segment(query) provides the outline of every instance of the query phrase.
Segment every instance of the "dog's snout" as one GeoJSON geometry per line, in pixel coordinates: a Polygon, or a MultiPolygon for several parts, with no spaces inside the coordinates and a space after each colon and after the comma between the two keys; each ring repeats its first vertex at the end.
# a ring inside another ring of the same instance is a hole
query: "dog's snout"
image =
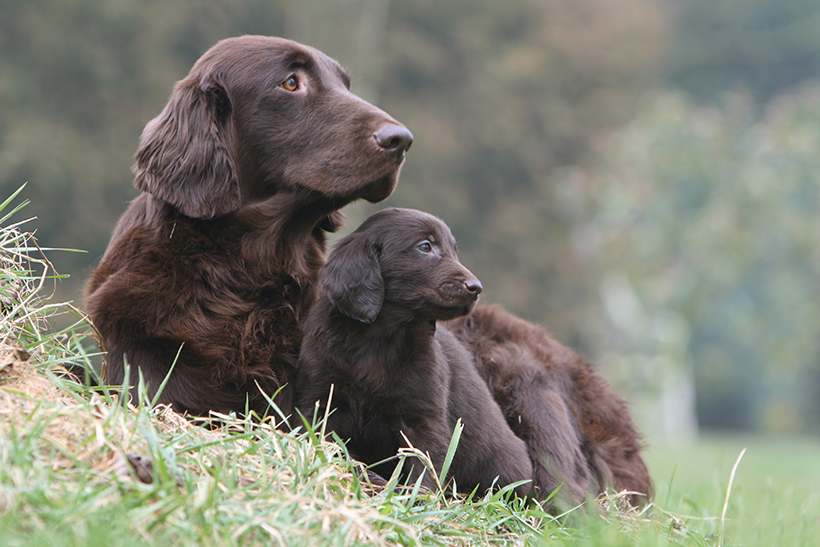
{"type": "Polygon", "coordinates": [[[473,277],[464,282],[465,287],[471,296],[476,297],[482,292],[483,288],[482,284],[478,279],[473,277]]]}
{"type": "Polygon", "coordinates": [[[401,162],[412,144],[413,140],[413,135],[408,129],[402,126],[394,124],[387,124],[378,130],[374,135],[376,142],[386,153],[390,159],[397,162],[401,162]]]}

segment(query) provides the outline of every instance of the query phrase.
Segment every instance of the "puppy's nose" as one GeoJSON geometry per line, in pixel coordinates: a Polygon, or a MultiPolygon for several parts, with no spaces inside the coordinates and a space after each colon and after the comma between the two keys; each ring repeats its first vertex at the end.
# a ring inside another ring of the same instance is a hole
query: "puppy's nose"
{"type": "Polygon", "coordinates": [[[399,164],[404,158],[406,152],[412,144],[413,140],[413,134],[405,127],[393,124],[387,124],[374,133],[374,137],[377,143],[386,153],[389,158],[399,164]]]}
{"type": "Polygon", "coordinates": [[[465,283],[465,287],[471,296],[476,297],[483,291],[483,287],[479,280],[475,278],[470,278],[465,283]]]}

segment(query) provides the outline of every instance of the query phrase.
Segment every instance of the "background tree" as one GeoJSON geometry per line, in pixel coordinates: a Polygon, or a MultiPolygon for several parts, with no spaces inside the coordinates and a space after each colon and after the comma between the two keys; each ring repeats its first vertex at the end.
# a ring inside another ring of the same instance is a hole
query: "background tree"
{"type": "Polygon", "coordinates": [[[697,412],[702,427],[763,430],[780,433],[816,429],[820,344],[817,334],[820,321],[820,157],[820,85],[813,84],[775,98],[759,116],[749,95],[729,95],[720,107],[702,108],[680,93],[665,93],[652,100],[638,118],[605,147],[605,161],[592,173],[578,173],[564,182],[574,186],[578,200],[591,199],[592,222],[581,227],[596,252],[591,254],[606,313],[597,313],[589,323],[612,365],[628,367],[637,398],[648,395],[659,427],[681,413],[675,405],[676,398],[696,394],[697,412]],[[687,381],[694,381],[695,390],[687,389],[687,381]],[[673,415],[664,416],[664,403],[673,415]]]}
{"type": "Polygon", "coordinates": [[[664,61],[664,80],[672,87],[685,89],[700,101],[720,101],[725,90],[746,90],[758,104],[762,104],[781,91],[797,86],[820,73],[820,5],[814,0],[666,0],[665,6],[671,21],[664,61]]]}

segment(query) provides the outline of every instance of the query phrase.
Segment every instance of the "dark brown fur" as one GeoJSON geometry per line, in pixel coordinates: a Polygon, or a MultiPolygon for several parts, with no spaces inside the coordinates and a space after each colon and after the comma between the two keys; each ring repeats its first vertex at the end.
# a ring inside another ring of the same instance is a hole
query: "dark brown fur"
{"type": "MultiPolygon", "coordinates": [[[[351,455],[370,465],[395,456],[400,447],[407,446],[402,433],[412,446],[428,454],[437,472],[441,470],[457,418],[461,418],[465,426],[449,473],[463,492],[483,492],[494,485],[501,486],[533,477],[526,445],[508,427],[496,402],[477,372],[472,357],[448,330],[436,330],[436,323],[469,313],[482,289],[477,279],[458,262],[455,241],[445,224],[429,214],[405,209],[388,209],[375,213],[335,248],[321,274],[322,295],[304,323],[304,338],[296,385],[302,412],[312,416],[314,402],[319,401],[319,413],[324,414],[332,384],[332,409],[326,427],[344,439],[351,455]]],[[[423,467],[417,461],[406,479],[414,483],[423,467]]],[[[394,460],[375,469],[388,477],[396,464],[394,460]]],[[[520,496],[531,492],[530,482],[517,488],[520,496]]],[[[430,488],[435,485],[428,472],[421,481],[430,488]]]]}
{"type": "MultiPolygon", "coordinates": [[[[301,340],[299,321],[316,297],[316,278],[325,256],[324,230],[336,230],[342,218],[337,209],[358,198],[374,202],[385,199],[394,189],[403,157],[413,135],[385,113],[349,92],[349,78],[337,63],[319,51],[287,40],[254,35],[221,41],[202,56],[185,79],[178,83],[164,111],[145,127],[136,156],[136,187],[143,191],[120,220],[108,248],[87,289],[87,307],[108,348],[108,382],[123,383],[125,360],[131,366],[130,385],[137,385],[139,368],[152,397],[180,351],[178,360],[159,401],[194,414],[251,410],[264,413],[268,407],[257,386],[270,395],[291,380],[301,340]]],[[[287,387],[276,400],[285,413],[290,410],[292,395],[287,387]]]]}
{"type": "Polygon", "coordinates": [[[511,428],[528,446],[535,471],[535,485],[544,496],[562,484],[560,497],[568,503],[578,503],[590,494],[602,492],[607,488],[637,492],[631,499],[633,504],[645,503],[652,493],[652,481],[640,453],[639,436],[623,400],[614,393],[597,373],[574,352],[556,342],[541,328],[522,320],[495,306],[477,306],[469,315],[444,324],[474,354],[480,373],[490,387],[511,428]]]}

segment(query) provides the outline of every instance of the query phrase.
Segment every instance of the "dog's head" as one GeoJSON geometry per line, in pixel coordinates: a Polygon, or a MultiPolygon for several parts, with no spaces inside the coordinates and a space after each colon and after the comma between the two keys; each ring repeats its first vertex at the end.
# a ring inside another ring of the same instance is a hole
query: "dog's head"
{"type": "Polygon", "coordinates": [[[321,274],[320,287],[331,303],[344,314],[361,322],[370,323],[382,318],[386,321],[407,322],[452,319],[469,313],[482,290],[480,281],[459,262],[455,240],[446,224],[432,215],[414,210],[391,208],[376,213],[370,217],[354,232],[340,241],[331,254],[321,274]]]}
{"type": "Polygon", "coordinates": [[[202,56],[185,79],[179,82],[163,112],[146,126],[135,158],[136,187],[171,204],[188,217],[207,219],[235,212],[246,204],[274,198],[278,195],[299,195],[307,208],[324,199],[325,209],[334,210],[360,197],[375,203],[388,197],[395,187],[404,155],[412,142],[412,134],[389,115],[351,93],[349,77],[337,62],[315,49],[287,40],[256,35],[222,40],[202,56]]]}

